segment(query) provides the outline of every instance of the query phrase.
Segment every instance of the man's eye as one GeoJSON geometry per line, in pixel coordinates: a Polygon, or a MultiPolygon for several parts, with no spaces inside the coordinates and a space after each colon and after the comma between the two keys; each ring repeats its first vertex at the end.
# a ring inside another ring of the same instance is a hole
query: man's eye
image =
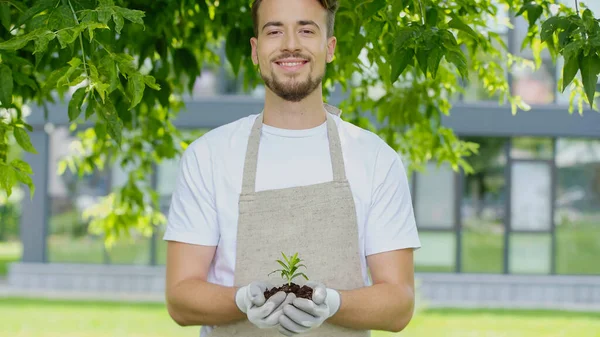
{"type": "Polygon", "coordinates": [[[313,34],[313,31],[309,30],[303,30],[300,32],[307,34],[313,34]]]}
{"type": "Polygon", "coordinates": [[[274,35],[280,32],[278,31],[272,31],[267,34],[268,35],[274,35]]]}

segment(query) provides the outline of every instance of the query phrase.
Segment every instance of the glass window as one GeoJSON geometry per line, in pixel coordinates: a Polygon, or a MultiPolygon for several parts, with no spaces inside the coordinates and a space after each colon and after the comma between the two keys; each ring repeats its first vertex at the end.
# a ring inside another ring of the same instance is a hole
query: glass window
{"type": "Polygon", "coordinates": [[[509,258],[509,272],[517,274],[549,274],[551,270],[551,234],[547,233],[540,234],[536,233],[510,233],[509,258]]]}
{"type": "Polygon", "coordinates": [[[74,138],[70,133],[67,127],[59,127],[49,131],[49,161],[48,186],[50,210],[48,244],[48,262],[103,263],[104,253],[103,238],[88,233],[88,224],[82,218],[83,211],[98,202],[101,197],[106,195],[108,191],[108,174],[104,172],[95,172],[82,178],[68,169],[62,175],[58,174],[59,162],[71,153],[74,138]]]}
{"type": "Polygon", "coordinates": [[[108,263],[115,264],[147,265],[150,264],[150,253],[151,255],[150,242],[151,238],[145,237],[136,232],[132,231],[130,238],[121,237],[107,252],[108,263]]]}
{"type": "Polygon", "coordinates": [[[512,139],[511,152],[511,158],[516,159],[530,159],[551,160],[553,157],[553,144],[551,138],[529,137],[517,137],[512,139]]]}
{"type": "Polygon", "coordinates": [[[556,162],[557,168],[556,207],[555,216],[557,245],[556,250],[557,274],[600,274],[600,153],[600,140],[570,139],[558,139],[557,144],[557,155],[556,162]]]}
{"type": "Polygon", "coordinates": [[[511,177],[511,229],[516,230],[551,230],[551,165],[545,162],[512,162],[511,177]]]}
{"type": "Polygon", "coordinates": [[[506,200],[506,181],[505,177],[506,159],[505,147],[507,142],[506,138],[480,137],[468,137],[463,140],[479,144],[479,153],[466,159],[476,172],[464,176],[463,183],[464,191],[461,203],[462,223],[462,252],[461,256],[462,262],[462,272],[494,272],[501,273],[503,269],[504,236],[505,228],[504,224],[506,200]]]}
{"type": "Polygon", "coordinates": [[[419,235],[423,246],[415,252],[415,270],[418,272],[454,272],[456,268],[456,236],[455,232],[439,232],[421,231],[419,235]]]}
{"type": "Polygon", "coordinates": [[[424,172],[417,173],[416,194],[416,219],[419,227],[426,228],[453,228],[455,221],[455,188],[455,174],[448,164],[443,164],[438,168],[436,163],[428,163],[424,172]]]}

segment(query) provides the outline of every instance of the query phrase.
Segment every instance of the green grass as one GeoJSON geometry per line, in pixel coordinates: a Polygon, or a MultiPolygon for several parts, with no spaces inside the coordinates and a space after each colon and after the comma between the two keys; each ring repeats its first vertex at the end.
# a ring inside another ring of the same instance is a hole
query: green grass
{"type": "MultiPolygon", "coordinates": [[[[163,304],[140,304],[105,302],[88,302],[23,299],[0,299],[0,316],[3,322],[0,326],[0,336],[23,337],[177,337],[198,337],[199,327],[180,327],[172,321],[163,304]]],[[[447,337],[463,337],[467,336],[480,337],[572,337],[597,337],[600,330],[600,313],[576,313],[549,311],[458,310],[445,309],[418,312],[403,333],[397,334],[377,331],[372,334],[373,337],[399,336],[414,337],[442,336],[447,337]]]]}

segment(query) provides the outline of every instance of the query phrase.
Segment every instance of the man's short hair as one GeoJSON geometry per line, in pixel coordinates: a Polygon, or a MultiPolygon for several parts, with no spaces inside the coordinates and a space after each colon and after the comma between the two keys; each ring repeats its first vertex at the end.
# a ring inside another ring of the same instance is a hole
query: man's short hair
{"type": "MultiPolygon", "coordinates": [[[[338,9],[339,5],[339,0],[315,0],[320,3],[322,7],[328,11],[327,16],[327,36],[329,37],[333,36],[334,31],[335,15],[338,9]]],[[[254,0],[252,6],[252,14],[254,29],[255,36],[258,36],[258,11],[261,4],[263,0],[254,0]]]]}

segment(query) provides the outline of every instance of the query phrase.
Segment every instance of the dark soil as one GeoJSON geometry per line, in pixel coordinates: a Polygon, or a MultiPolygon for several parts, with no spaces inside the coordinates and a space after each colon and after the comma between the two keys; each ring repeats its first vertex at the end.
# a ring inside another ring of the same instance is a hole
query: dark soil
{"type": "Polygon", "coordinates": [[[291,283],[290,287],[286,284],[280,287],[275,287],[271,289],[264,292],[265,299],[267,299],[278,292],[283,291],[287,293],[293,293],[299,298],[305,298],[311,300],[312,296],[313,289],[305,285],[301,287],[295,283],[291,283]]]}

